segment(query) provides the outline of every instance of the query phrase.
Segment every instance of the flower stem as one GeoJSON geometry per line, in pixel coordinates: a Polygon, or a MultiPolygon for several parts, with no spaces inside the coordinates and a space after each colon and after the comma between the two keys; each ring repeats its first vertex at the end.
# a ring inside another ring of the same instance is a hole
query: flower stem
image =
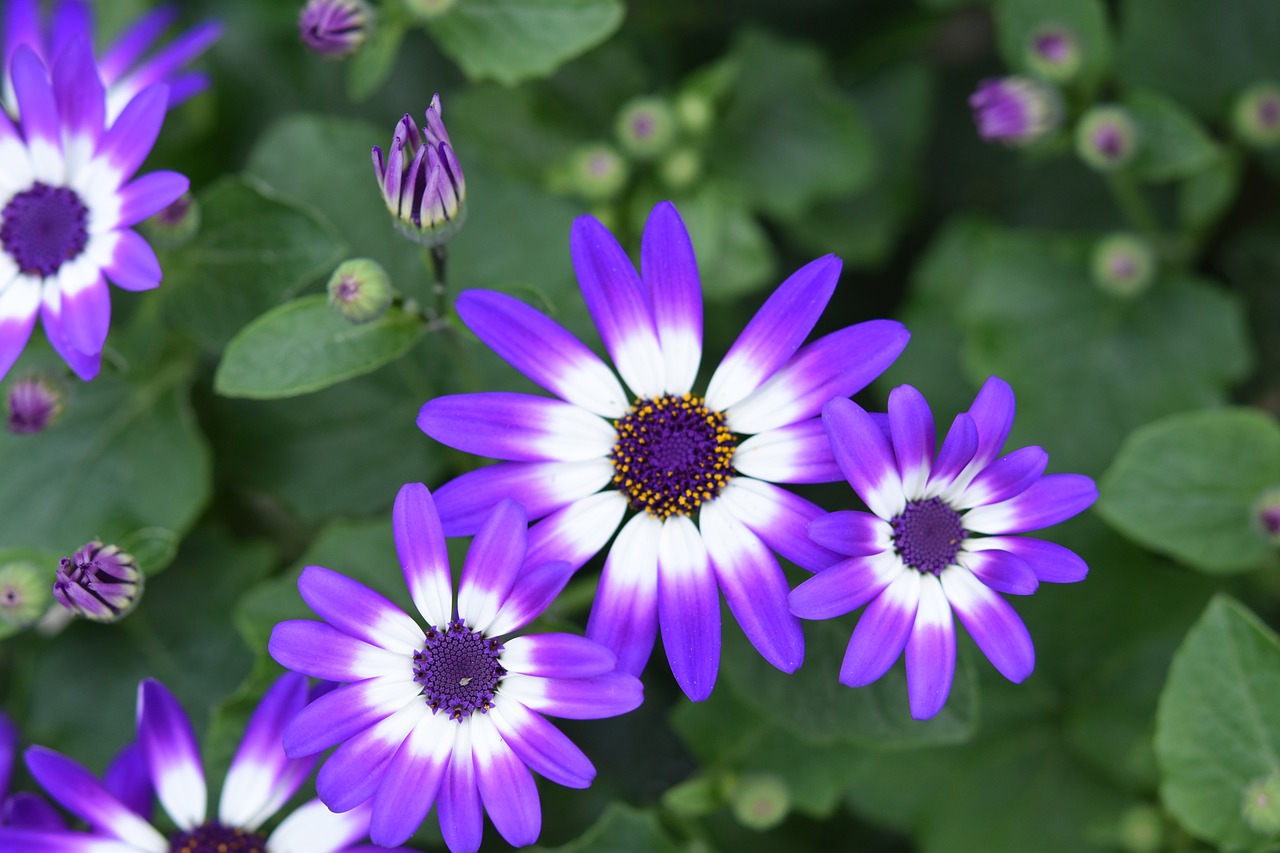
{"type": "Polygon", "coordinates": [[[1108,184],[1118,206],[1134,228],[1152,240],[1157,240],[1161,231],[1160,223],[1140,188],[1130,175],[1119,173],[1112,173],[1107,178],[1108,184]]]}

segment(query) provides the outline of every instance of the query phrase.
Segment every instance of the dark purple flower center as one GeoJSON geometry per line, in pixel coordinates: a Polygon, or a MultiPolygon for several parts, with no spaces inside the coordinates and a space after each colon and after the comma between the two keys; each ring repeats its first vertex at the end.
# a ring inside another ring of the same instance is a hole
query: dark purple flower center
{"type": "Polygon", "coordinates": [[[1114,159],[1118,158],[1125,153],[1126,141],[1123,131],[1114,124],[1104,123],[1095,130],[1093,136],[1093,143],[1096,149],[1107,158],[1114,159]]]}
{"type": "Polygon", "coordinates": [[[715,498],[733,476],[732,459],[738,442],[726,426],[723,413],[708,409],[702,398],[686,394],[682,396],[667,395],[653,400],[637,400],[630,413],[614,422],[617,438],[611,454],[614,471],[613,484],[628,496],[631,506],[663,519],[676,514],[688,516],[704,502],[715,498]]]}
{"type": "Polygon", "coordinates": [[[207,823],[188,832],[179,832],[173,835],[170,840],[169,853],[266,853],[266,838],[239,828],[228,827],[215,823],[207,823]]]}
{"type": "Polygon", "coordinates": [[[55,274],[62,264],[77,257],[84,249],[88,241],[87,223],[89,210],[73,190],[37,182],[29,189],[15,195],[0,213],[0,243],[24,274],[45,277],[55,274]]]}
{"type": "Polygon", "coordinates": [[[485,713],[493,707],[495,692],[506,670],[499,661],[504,647],[495,639],[488,639],[481,633],[469,630],[461,620],[455,620],[442,630],[432,626],[427,632],[423,649],[413,654],[414,679],[422,686],[427,705],[435,712],[445,710],[451,719],[459,721],[477,711],[485,713]]]}
{"type": "Polygon", "coordinates": [[[909,502],[903,512],[891,520],[895,550],[905,564],[920,571],[937,574],[953,563],[967,534],[963,527],[960,515],[939,497],[909,502]]]}

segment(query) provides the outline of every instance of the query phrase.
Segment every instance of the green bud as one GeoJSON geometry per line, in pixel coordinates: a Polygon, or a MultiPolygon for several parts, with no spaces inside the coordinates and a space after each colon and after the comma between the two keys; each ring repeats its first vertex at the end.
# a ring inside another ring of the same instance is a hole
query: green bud
{"type": "Polygon", "coordinates": [[[377,319],[385,314],[392,301],[392,290],[387,273],[377,262],[366,258],[358,258],[345,261],[336,268],[328,281],[327,288],[330,304],[348,321],[355,324],[366,323],[377,319]]]}
{"type": "Polygon", "coordinates": [[[29,561],[19,560],[0,565],[0,624],[24,628],[34,624],[47,609],[52,601],[52,594],[48,573],[29,561]]]}
{"type": "Polygon", "coordinates": [[[1158,809],[1144,805],[1131,808],[1122,815],[1119,828],[1120,842],[1124,849],[1133,853],[1157,853],[1164,848],[1164,839],[1165,831],[1164,820],[1158,809]]]}
{"type": "Polygon", "coordinates": [[[453,9],[456,4],[456,0],[403,0],[403,7],[415,18],[422,21],[427,21],[441,17],[453,9]]]}
{"type": "Polygon", "coordinates": [[[686,189],[695,184],[702,175],[702,159],[697,150],[681,145],[662,158],[658,165],[658,177],[668,189],[677,191],[686,189]]]}
{"type": "Polygon", "coordinates": [[[1267,837],[1280,836],[1280,773],[1274,772],[1267,776],[1255,779],[1247,785],[1243,793],[1242,812],[1246,822],[1255,832],[1267,837]]]}
{"type": "Polygon", "coordinates": [[[623,150],[636,159],[645,160],[653,159],[667,151],[674,142],[677,134],[675,114],[666,99],[655,96],[647,96],[633,99],[623,106],[617,117],[616,132],[623,150]]]}
{"type": "Polygon", "coordinates": [[[1232,122],[1236,135],[1245,143],[1256,148],[1270,148],[1280,144],[1280,87],[1273,83],[1257,83],[1240,94],[1235,103],[1232,116],[1232,122]]]}
{"type": "Polygon", "coordinates": [[[700,92],[689,90],[677,95],[675,101],[675,112],[680,126],[682,130],[692,136],[699,136],[709,130],[714,120],[714,112],[711,100],[700,92]]]}
{"type": "Polygon", "coordinates": [[[783,780],[774,774],[747,774],[738,780],[730,795],[730,803],[733,814],[741,825],[757,831],[765,831],[775,827],[784,821],[790,810],[791,798],[789,788],[783,780]]]}
{"type": "Polygon", "coordinates": [[[1103,238],[1094,246],[1091,262],[1092,273],[1095,283],[1103,290],[1112,295],[1125,298],[1133,298],[1146,291],[1154,278],[1156,267],[1155,253],[1148,241],[1136,235],[1128,233],[1116,233],[1103,238]]]}
{"type": "Polygon", "coordinates": [[[1060,24],[1047,24],[1035,30],[1028,39],[1025,49],[1025,60],[1029,69],[1045,79],[1058,83],[1067,82],[1076,75],[1081,65],[1081,53],[1079,41],[1071,29],[1060,24]]]}
{"type": "Polygon", "coordinates": [[[1140,145],[1139,130],[1130,112],[1123,107],[1116,105],[1102,105],[1093,107],[1082,116],[1076,127],[1075,142],[1077,153],[1086,164],[1100,171],[1109,171],[1120,168],[1132,160],[1140,145]]]}
{"type": "Polygon", "coordinates": [[[567,185],[572,192],[590,201],[601,201],[613,198],[625,187],[629,177],[629,165],[613,146],[602,143],[584,145],[575,150],[570,158],[567,176],[567,185]]]}
{"type": "Polygon", "coordinates": [[[201,222],[201,211],[198,201],[190,192],[186,192],[176,200],[146,220],[144,226],[147,237],[155,244],[170,248],[186,245],[198,234],[201,222]]]}

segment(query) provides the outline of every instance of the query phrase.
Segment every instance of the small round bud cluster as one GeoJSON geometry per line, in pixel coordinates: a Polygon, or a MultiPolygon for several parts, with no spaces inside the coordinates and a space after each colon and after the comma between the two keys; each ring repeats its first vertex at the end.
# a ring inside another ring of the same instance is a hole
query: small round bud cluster
{"type": "Polygon", "coordinates": [[[1028,40],[1025,52],[1026,65],[1036,74],[1055,83],[1065,83],[1072,79],[1081,68],[1081,52],[1080,43],[1070,28],[1056,24],[1049,24],[1035,30],[1028,40]]]}
{"type": "Polygon", "coordinates": [[[775,827],[785,820],[791,808],[791,793],[785,781],[773,774],[759,773],[742,776],[733,787],[730,796],[730,806],[735,817],[742,826],[758,831],[766,831],[775,827]]]}
{"type": "Polygon", "coordinates": [[[177,247],[190,242],[198,233],[201,222],[201,212],[199,204],[191,192],[187,192],[145,221],[145,228],[149,239],[158,244],[168,247],[177,247]]]}
{"type": "Polygon", "coordinates": [[[1132,298],[1146,291],[1153,280],[1156,269],[1156,258],[1151,244],[1141,237],[1128,233],[1116,233],[1103,238],[1094,247],[1091,260],[1092,275],[1096,284],[1107,293],[1124,298],[1132,298]]]}
{"type": "Polygon", "coordinates": [[[616,134],[624,151],[638,160],[652,160],[665,153],[677,139],[677,118],[669,102],[664,98],[656,96],[645,96],[632,99],[623,105],[616,120],[616,134]]]}
{"type": "Polygon", "coordinates": [[[0,564],[0,624],[21,628],[34,624],[47,609],[51,601],[51,593],[47,578],[47,570],[41,570],[35,563],[25,560],[16,560],[0,564]]]}
{"type": "Polygon", "coordinates": [[[1257,833],[1270,838],[1280,836],[1280,773],[1273,772],[1269,775],[1255,779],[1246,786],[1242,796],[1242,813],[1246,823],[1257,833]]]}
{"type": "Polygon", "coordinates": [[[373,25],[374,15],[373,9],[363,0],[308,0],[299,13],[298,27],[301,40],[313,52],[327,59],[340,59],[354,54],[365,42],[373,25]]]}
{"type": "Polygon", "coordinates": [[[1100,171],[1116,170],[1130,162],[1139,148],[1140,138],[1138,127],[1129,110],[1117,105],[1100,105],[1092,108],[1082,116],[1076,128],[1075,142],[1077,153],[1087,165],[1100,171]]]}
{"type": "Polygon", "coordinates": [[[384,315],[392,302],[393,294],[387,273],[377,262],[366,258],[346,260],[335,269],[327,284],[327,291],[330,305],[343,317],[351,323],[360,324],[373,321],[384,315]]]}
{"type": "Polygon", "coordinates": [[[1259,83],[1246,89],[1236,100],[1232,116],[1235,133],[1243,142],[1257,148],[1270,148],[1280,144],[1280,87],[1273,83],[1259,83]]]}
{"type": "Polygon", "coordinates": [[[62,558],[52,590],[56,600],[75,614],[91,620],[105,623],[118,621],[132,611],[142,595],[144,578],[132,556],[122,551],[119,547],[94,540],[81,547],[71,558],[62,558]]]}
{"type": "Polygon", "coordinates": [[[16,435],[39,433],[56,422],[62,410],[62,395],[54,384],[42,376],[33,375],[17,379],[10,386],[6,400],[8,412],[7,427],[10,432],[16,435]]]}
{"type": "Polygon", "coordinates": [[[1002,143],[1013,146],[1026,146],[1038,141],[1059,127],[1061,120],[1061,103],[1056,91],[1047,85],[1028,77],[1012,76],[1003,78],[984,80],[969,99],[979,134],[985,141],[1002,143]]]}
{"type": "Polygon", "coordinates": [[[588,201],[604,201],[615,197],[625,188],[630,172],[628,163],[613,146],[603,143],[595,143],[578,147],[571,156],[566,176],[569,189],[588,201]]]}

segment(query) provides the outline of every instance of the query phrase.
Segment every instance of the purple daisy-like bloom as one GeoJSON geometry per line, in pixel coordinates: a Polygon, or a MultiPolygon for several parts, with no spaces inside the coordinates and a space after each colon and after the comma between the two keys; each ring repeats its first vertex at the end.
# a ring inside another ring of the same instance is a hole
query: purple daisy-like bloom
{"type": "Polygon", "coordinates": [[[126,290],[147,290],[159,285],[162,271],[153,250],[131,227],[172,202],[188,188],[188,178],[168,170],[132,178],[150,151],[164,119],[169,90],[162,84],[151,85],[136,95],[113,122],[107,122],[105,91],[86,40],[79,36],[60,51],[51,76],[33,50],[23,44],[12,57],[12,78],[22,118],[16,125],[0,110],[0,378],[7,372],[22,351],[39,315],[49,342],[81,379],[90,380],[97,375],[110,321],[110,298],[107,279],[126,290]]]}
{"type": "Polygon", "coordinates": [[[656,206],[644,230],[641,275],[605,227],[588,215],[576,220],[570,242],[582,296],[631,397],[605,363],[559,324],[510,296],[486,291],[463,292],[456,309],[467,326],[508,362],[562,400],[514,393],[483,393],[441,397],[424,404],[417,422],[424,432],[449,446],[506,461],[465,474],[442,487],[436,496],[447,535],[470,535],[497,501],[513,496],[541,521],[530,530],[531,562],[561,557],[578,569],[622,527],[609,551],[586,634],[617,652],[622,670],[639,675],[650,656],[659,627],[674,676],[690,699],[705,700],[714,686],[720,658],[720,591],[751,642],[772,665],[791,673],[804,659],[801,626],[785,605],[789,587],[774,552],[812,571],[840,559],[808,539],[805,526],[823,510],[774,483],[833,482],[841,476],[817,414],[828,399],[858,392],[894,361],[910,337],[900,323],[880,319],[853,325],[802,346],[834,291],[842,263],[830,255],[803,266],[772,294],[729,350],[701,397],[692,392],[702,355],[702,304],[698,271],[689,236],[673,204],[656,206]]]}
{"type": "Polygon", "coordinates": [[[1023,76],[983,80],[969,101],[980,136],[987,141],[998,141],[1013,145],[1026,145],[1040,139],[1058,124],[1059,110],[1056,94],[1048,86],[1023,76]]]}
{"type": "Polygon", "coordinates": [[[298,580],[302,597],[326,622],[288,621],[275,626],[268,649],[277,662],[295,671],[347,684],[306,707],[284,731],[284,748],[292,756],[311,755],[341,743],[317,775],[317,791],[327,806],[341,812],[371,802],[371,840],[382,845],[402,843],[418,828],[434,801],[446,844],[455,853],[479,848],[485,811],[505,840],[517,846],[534,843],[542,826],[539,799],[530,769],[563,786],[586,788],[596,772],[584,753],[539,714],[590,720],[622,714],[640,706],[643,688],[635,677],[616,671],[616,655],[586,638],[565,634],[530,635],[501,639],[539,616],[572,574],[565,562],[546,563],[521,572],[526,556],[526,515],[517,503],[504,500],[479,526],[461,572],[456,607],[443,530],[432,497],[422,483],[402,486],[393,509],[394,538],[408,589],[427,629],[379,594],[339,573],[309,566],[298,580]]]}
{"type": "Polygon", "coordinates": [[[50,826],[0,827],[0,849],[40,853],[357,853],[376,849],[359,843],[368,835],[369,809],[361,808],[337,815],[314,798],[293,811],[268,835],[259,830],[294,795],[314,766],[315,759],[288,759],[280,744],[285,723],[304,707],[310,697],[306,678],[289,672],[274,683],[254,711],[225,779],[216,818],[207,817],[208,793],[198,746],[188,717],[172,694],[158,680],[143,680],[138,689],[137,742],[120,754],[101,782],[73,759],[39,746],[26,750],[26,766],[48,795],[90,826],[88,833],[50,826]],[[176,828],[168,837],[149,820],[155,795],[176,828]]]}
{"type": "Polygon", "coordinates": [[[1006,382],[991,376],[968,412],[958,415],[936,455],[934,419],[923,396],[909,385],[893,389],[889,399],[890,438],[873,417],[851,401],[836,399],[824,406],[822,417],[842,473],[872,513],[840,510],[811,521],[808,533],[816,543],[849,557],[800,584],[790,595],[791,612],[805,619],[827,619],[867,606],[850,640],[839,678],[846,686],[865,686],[881,677],[905,649],[909,700],[913,718],[933,718],[945,704],[952,682],[956,654],[953,612],[997,670],[1014,683],[1026,679],[1034,668],[1034,647],[1023,622],[999,593],[1026,595],[1035,591],[1039,582],[1071,583],[1084,579],[1088,567],[1075,553],[1052,542],[1013,535],[1054,525],[1081,512],[1096,500],[1097,490],[1091,478],[1073,474],[1043,474],[1049,457],[1041,447],[1025,447],[1000,456],[1014,417],[1014,396],[1006,382]]]}
{"type": "MultiPolygon", "coordinates": [[[[179,16],[176,4],[158,8],[140,18],[120,35],[95,64],[106,91],[106,118],[112,123],[136,96],[154,84],[165,84],[168,88],[168,107],[175,106],[207,88],[210,81],[205,73],[185,70],[185,66],[209,48],[222,34],[222,25],[215,22],[207,22],[192,28],[159,49],[152,50],[157,41],[179,16]]],[[[93,26],[91,5],[80,0],[61,0],[54,7],[48,27],[42,25],[40,0],[6,0],[3,25],[4,98],[11,111],[21,111],[10,72],[14,58],[20,46],[28,46],[48,68],[57,64],[64,49],[80,37],[92,46],[93,26]]]]}

